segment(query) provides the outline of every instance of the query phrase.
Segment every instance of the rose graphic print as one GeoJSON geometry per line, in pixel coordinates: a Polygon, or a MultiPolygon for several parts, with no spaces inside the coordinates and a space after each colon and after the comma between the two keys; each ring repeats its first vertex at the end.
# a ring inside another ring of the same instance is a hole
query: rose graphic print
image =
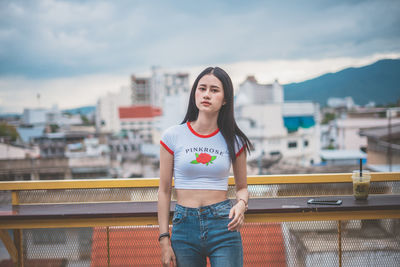
{"type": "Polygon", "coordinates": [[[206,153],[200,153],[202,154],[195,153],[196,159],[190,162],[192,164],[200,164],[198,163],[206,164],[207,167],[210,163],[212,164],[217,157],[216,156],[212,156],[206,153]]]}

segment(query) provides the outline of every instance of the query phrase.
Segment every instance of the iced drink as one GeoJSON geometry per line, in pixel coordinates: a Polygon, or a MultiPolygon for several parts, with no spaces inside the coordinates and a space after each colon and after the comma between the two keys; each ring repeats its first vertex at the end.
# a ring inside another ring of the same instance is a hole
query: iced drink
{"type": "Polygon", "coordinates": [[[353,191],[354,197],[358,200],[364,200],[368,198],[370,183],[370,179],[371,177],[369,171],[363,171],[361,177],[360,175],[360,171],[358,170],[353,172],[352,178],[353,182],[353,191]]]}

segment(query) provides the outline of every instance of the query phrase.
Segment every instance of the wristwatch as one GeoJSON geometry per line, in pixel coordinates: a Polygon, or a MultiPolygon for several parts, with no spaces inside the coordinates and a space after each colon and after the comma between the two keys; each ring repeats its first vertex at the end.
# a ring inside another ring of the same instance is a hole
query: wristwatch
{"type": "Polygon", "coordinates": [[[160,234],[158,240],[159,241],[161,241],[162,238],[166,237],[170,238],[170,236],[169,232],[165,232],[165,233],[160,234]]]}

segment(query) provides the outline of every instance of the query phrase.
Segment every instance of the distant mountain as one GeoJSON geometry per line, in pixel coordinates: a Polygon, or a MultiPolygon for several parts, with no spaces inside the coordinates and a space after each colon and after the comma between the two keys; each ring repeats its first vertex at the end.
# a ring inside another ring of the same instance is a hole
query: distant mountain
{"type": "Polygon", "coordinates": [[[311,100],[320,103],[321,106],[326,106],[329,97],[338,97],[342,98],[347,96],[351,96],[356,104],[360,105],[364,105],[371,101],[375,102],[378,105],[396,103],[400,98],[400,59],[385,59],[363,67],[355,68],[348,68],[335,73],[330,73],[299,83],[293,83],[284,85],[285,100],[311,100]]]}
{"type": "Polygon", "coordinates": [[[94,106],[84,106],[82,107],[78,107],[78,108],[62,110],[63,113],[67,113],[75,115],[76,114],[86,115],[91,113],[95,111],[96,107],[94,106]]]}

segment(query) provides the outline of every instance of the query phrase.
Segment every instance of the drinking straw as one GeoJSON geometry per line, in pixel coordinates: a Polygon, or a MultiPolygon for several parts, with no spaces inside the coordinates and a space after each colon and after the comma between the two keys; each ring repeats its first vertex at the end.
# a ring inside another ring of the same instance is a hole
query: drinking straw
{"type": "Polygon", "coordinates": [[[360,173],[360,180],[361,182],[362,172],[362,160],[360,157],[359,164],[360,168],[359,166],[360,173]]]}

